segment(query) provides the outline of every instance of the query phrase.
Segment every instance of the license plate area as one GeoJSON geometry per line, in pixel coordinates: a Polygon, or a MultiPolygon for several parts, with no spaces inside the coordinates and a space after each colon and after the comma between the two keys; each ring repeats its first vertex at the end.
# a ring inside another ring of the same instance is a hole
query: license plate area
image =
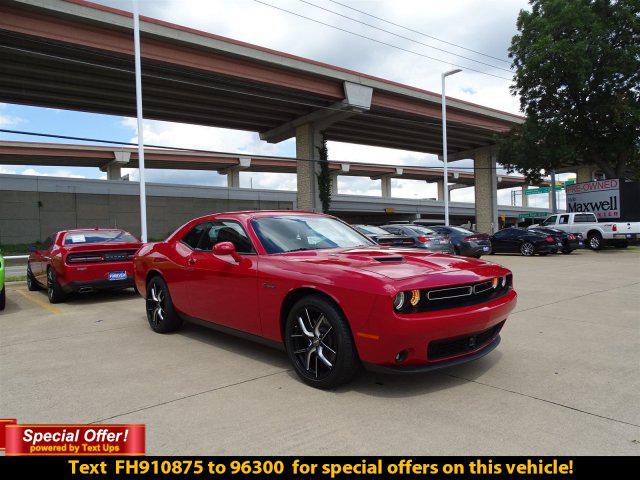
{"type": "Polygon", "coordinates": [[[126,271],[115,271],[113,272],[109,272],[108,275],[108,280],[111,281],[124,280],[128,277],[126,271]]]}

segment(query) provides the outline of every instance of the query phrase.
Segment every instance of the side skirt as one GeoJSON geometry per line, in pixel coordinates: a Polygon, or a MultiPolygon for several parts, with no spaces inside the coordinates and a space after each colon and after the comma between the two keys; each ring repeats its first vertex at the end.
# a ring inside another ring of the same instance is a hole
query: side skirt
{"type": "Polygon", "coordinates": [[[179,314],[182,319],[191,323],[226,334],[231,335],[276,349],[281,351],[285,351],[284,343],[269,339],[222,325],[183,314],[179,314]]]}

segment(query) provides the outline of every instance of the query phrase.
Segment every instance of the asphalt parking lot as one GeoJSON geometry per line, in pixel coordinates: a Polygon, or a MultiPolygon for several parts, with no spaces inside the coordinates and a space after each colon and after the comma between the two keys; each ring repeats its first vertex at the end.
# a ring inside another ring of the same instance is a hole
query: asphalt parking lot
{"type": "Polygon", "coordinates": [[[486,258],[513,269],[520,301],[502,333],[502,342],[498,349],[477,362],[417,376],[397,377],[364,373],[352,384],[335,391],[317,391],[298,381],[284,353],[193,325],[171,336],[152,333],[146,322],[143,300],[131,292],[76,297],[64,305],[49,305],[44,292],[28,292],[24,284],[9,284],[7,308],[0,316],[0,416],[31,423],[146,423],[148,454],[177,454],[187,450],[196,454],[536,454],[563,455],[640,454],[640,249],[628,249],[543,257],[497,256],[486,258]]]}

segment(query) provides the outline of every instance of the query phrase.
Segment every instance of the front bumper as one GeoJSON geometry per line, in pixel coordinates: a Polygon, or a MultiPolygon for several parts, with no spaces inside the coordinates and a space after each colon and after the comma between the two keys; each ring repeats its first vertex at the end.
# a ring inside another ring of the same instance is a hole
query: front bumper
{"type": "Polygon", "coordinates": [[[508,315],[515,307],[517,300],[517,293],[511,288],[503,295],[483,303],[469,306],[411,314],[396,315],[391,312],[385,314],[386,309],[374,307],[371,320],[364,331],[354,331],[354,338],[361,361],[365,364],[375,365],[384,369],[414,371],[425,371],[458,362],[467,361],[480,357],[479,353],[488,349],[485,354],[496,346],[491,347],[508,315]],[[466,348],[448,355],[429,356],[430,343],[436,344],[474,336],[479,339],[481,334],[492,330],[496,328],[490,337],[479,342],[476,349],[466,348]],[[396,362],[396,356],[403,351],[405,356],[401,362],[396,362]]]}
{"type": "Polygon", "coordinates": [[[499,346],[501,339],[500,335],[496,335],[489,343],[475,351],[463,356],[456,357],[452,359],[430,364],[418,365],[404,367],[395,365],[393,366],[385,366],[367,363],[364,364],[365,369],[372,372],[379,373],[396,374],[407,375],[420,373],[424,373],[440,369],[459,365],[482,358],[499,346]]]}

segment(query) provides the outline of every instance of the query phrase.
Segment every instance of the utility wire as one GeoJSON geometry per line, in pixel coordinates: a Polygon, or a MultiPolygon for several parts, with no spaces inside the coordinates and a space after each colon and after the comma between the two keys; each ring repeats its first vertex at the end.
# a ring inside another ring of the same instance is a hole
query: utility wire
{"type": "Polygon", "coordinates": [[[335,29],[355,36],[381,44],[390,47],[409,53],[425,58],[461,68],[507,81],[512,81],[511,78],[504,77],[472,68],[467,66],[453,63],[446,60],[430,56],[390,43],[379,40],[378,39],[361,34],[309,17],[260,0],[252,0],[255,2],[286,13],[335,29]]]}
{"type": "MultiPolygon", "coordinates": [[[[181,84],[231,93],[264,99],[284,102],[304,106],[333,111],[343,111],[342,109],[334,107],[301,100],[297,100],[275,96],[243,91],[221,86],[207,84],[149,73],[143,70],[142,75],[144,77],[162,80],[181,84]]],[[[107,70],[125,73],[133,75],[135,70],[126,68],[100,64],[96,63],[27,49],[5,45],[0,45],[0,49],[16,51],[27,53],[44,58],[52,58],[62,60],[80,65],[90,66],[107,70]]],[[[409,125],[442,127],[442,122],[414,120],[403,118],[372,112],[367,112],[360,115],[388,120],[409,125]]],[[[482,125],[469,122],[465,122],[464,126],[477,127],[477,128],[487,130],[486,125],[482,125]]],[[[154,64],[153,67],[160,70],[171,71],[172,68],[154,64]]],[[[192,75],[209,80],[211,79],[204,75],[193,72],[188,72],[192,75]]],[[[122,61],[122,58],[100,53],[101,56],[122,61]]],[[[456,128],[455,124],[449,124],[448,128],[456,128]]],[[[44,44],[53,45],[53,43],[47,42],[39,42],[44,44]]]]}
{"type": "Polygon", "coordinates": [[[300,2],[333,14],[350,20],[400,38],[406,40],[452,55],[493,68],[504,71],[508,73],[512,73],[511,70],[488,63],[478,60],[437,47],[425,43],[389,30],[377,26],[340,13],[305,0],[297,0],[300,2]]]}
{"type": "Polygon", "coordinates": [[[491,55],[456,44],[425,33],[388,20],[351,6],[334,0],[328,0],[331,2],[351,10],[381,21],[386,23],[406,30],[423,36],[464,50],[496,60],[510,65],[510,62],[495,56],[491,55]]]}
{"type": "MultiPolygon", "coordinates": [[[[39,132],[26,131],[10,129],[0,129],[0,133],[6,133],[20,135],[42,137],[89,142],[111,144],[125,146],[138,147],[137,143],[87,137],[82,137],[39,132]]],[[[308,159],[293,157],[275,157],[260,155],[254,155],[243,153],[222,152],[212,150],[151,144],[145,143],[145,148],[155,148],[159,149],[199,153],[236,156],[249,156],[253,158],[280,158],[286,160],[291,160],[301,162],[313,162],[318,163],[321,161],[316,159],[308,159]]],[[[384,164],[378,164],[382,166],[390,166],[402,168],[419,168],[440,169],[445,168],[440,166],[408,165],[384,164]]],[[[497,168],[491,167],[456,167],[448,170],[453,173],[457,170],[497,170],[497,168]]],[[[358,163],[362,164],[366,162],[357,162],[333,159],[329,159],[328,162],[342,162],[354,164],[358,163]]]]}

